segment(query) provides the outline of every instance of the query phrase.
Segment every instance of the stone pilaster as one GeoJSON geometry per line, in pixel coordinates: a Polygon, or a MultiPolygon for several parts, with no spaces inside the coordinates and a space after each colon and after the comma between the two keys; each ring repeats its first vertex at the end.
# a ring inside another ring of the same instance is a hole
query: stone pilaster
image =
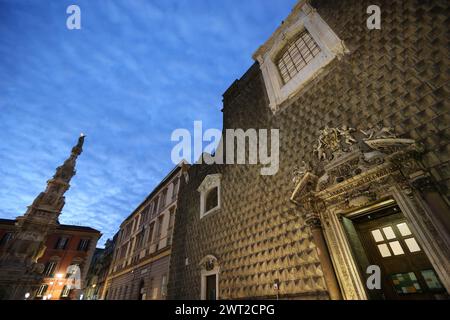
{"type": "Polygon", "coordinates": [[[311,231],[315,245],[316,245],[317,249],[318,256],[320,261],[326,284],[328,288],[330,299],[335,300],[342,300],[342,296],[336,276],[334,270],[326,243],[323,233],[320,217],[316,214],[308,214],[305,221],[309,227],[311,231]]]}

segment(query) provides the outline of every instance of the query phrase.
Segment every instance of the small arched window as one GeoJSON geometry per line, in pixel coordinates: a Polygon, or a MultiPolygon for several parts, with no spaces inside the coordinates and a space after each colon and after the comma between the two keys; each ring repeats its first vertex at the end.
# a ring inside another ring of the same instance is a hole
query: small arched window
{"type": "Polygon", "coordinates": [[[277,67],[284,85],[295,76],[316,56],[321,52],[320,48],[311,35],[307,30],[303,30],[289,42],[281,51],[276,62],[277,67]]]}
{"type": "Polygon", "coordinates": [[[218,187],[213,187],[215,188],[210,189],[207,194],[206,197],[206,204],[205,211],[207,212],[217,207],[218,205],[218,187]]]}

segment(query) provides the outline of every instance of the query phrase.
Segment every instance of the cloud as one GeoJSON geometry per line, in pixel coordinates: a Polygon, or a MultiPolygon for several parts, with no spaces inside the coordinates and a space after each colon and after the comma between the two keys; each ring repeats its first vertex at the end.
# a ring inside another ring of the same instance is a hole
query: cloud
{"type": "Polygon", "coordinates": [[[173,145],[170,140],[171,132],[177,128],[193,129],[193,120],[203,120],[203,128],[221,128],[221,95],[233,81],[241,76],[252,63],[251,55],[275,29],[294,5],[294,0],[273,1],[269,0],[223,1],[77,1],[82,13],[82,29],[69,31],[65,26],[67,1],[32,1],[4,0],[0,2],[0,183],[0,217],[13,218],[24,213],[26,208],[45,187],[45,183],[68,155],[80,132],[87,134],[84,152],[77,163],[77,173],[66,196],[66,205],[60,218],[61,222],[86,225],[99,229],[104,235],[99,245],[114,235],[120,224],[171,169],[170,152],[173,145]]]}

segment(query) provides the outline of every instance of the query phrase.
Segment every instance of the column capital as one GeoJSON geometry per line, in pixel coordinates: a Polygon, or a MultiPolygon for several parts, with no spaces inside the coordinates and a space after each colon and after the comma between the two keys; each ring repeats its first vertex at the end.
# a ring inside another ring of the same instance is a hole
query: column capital
{"type": "Polygon", "coordinates": [[[321,220],[318,214],[311,213],[313,214],[307,214],[305,220],[306,224],[312,229],[322,228],[321,220]]]}

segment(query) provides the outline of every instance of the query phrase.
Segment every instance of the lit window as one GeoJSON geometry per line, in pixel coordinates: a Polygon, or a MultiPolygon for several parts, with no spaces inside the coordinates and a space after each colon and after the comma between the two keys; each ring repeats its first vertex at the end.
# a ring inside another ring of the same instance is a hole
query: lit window
{"type": "Polygon", "coordinates": [[[36,296],[38,297],[42,297],[46,292],[48,288],[48,285],[46,284],[44,284],[40,286],[37,291],[36,296]]]}
{"type": "Polygon", "coordinates": [[[391,249],[395,256],[396,255],[400,255],[404,254],[404,252],[399,242],[400,241],[392,241],[394,242],[389,242],[389,245],[391,249]]]}
{"type": "Polygon", "coordinates": [[[387,227],[383,228],[383,231],[385,236],[387,240],[395,239],[396,237],[394,232],[392,228],[392,227],[388,226],[390,227],[387,227]]]}
{"type": "Polygon", "coordinates": [[[422,251],[421,250],[417,242],[414,237],[412,237],[404,240],[408,248],[411,253],[416,252],[422,251]]]}
{"type": "Polygon", "coordinates": [[[285,84],[290,80],[304,68],[321,50],[308,31],[305,30],[295,37],[293,41],[286,46],[277,62],[277,66],[284,84],[285,84]]]}
{"type": "Polygon", "coordinates": [[[61,293],[61,297],[63,298],[67,298],[69,296],[70,292],[70,287],[68,286],[64,286],[61,293]]]}
{"type": "Polygon", "coordinates": [[[379,229],[377,229],[372,231],[371,232],[373,237],[375,241],[376,242],[380,242],[384,240],[382,235],[379,229]]]}
{"type": "Polygon", "coordinates": [[[412,234],[407,224],[405,223],[400,223],[402,224],[397,224],[397,227],[399,231],[403,237],[406,236],[407,236],[412,234]]]}
{"type": "Polygon", "coordinates": [[[377,246],[379,250],[382,257],[390,257],[391,255],[391,254],[387,245],[386,244],[382,244],[377,246]]]}
{"type": "Polygon", "coordinates": [[[394,288],[398,294],[405,294],[418,293],[422,292],[422,290],[417,278],[414,273],[415,272],[408,272],[410,273],[405,273],[395,274],[391,275],[391,279],[393,283],[394,287],[394,288]]]}

